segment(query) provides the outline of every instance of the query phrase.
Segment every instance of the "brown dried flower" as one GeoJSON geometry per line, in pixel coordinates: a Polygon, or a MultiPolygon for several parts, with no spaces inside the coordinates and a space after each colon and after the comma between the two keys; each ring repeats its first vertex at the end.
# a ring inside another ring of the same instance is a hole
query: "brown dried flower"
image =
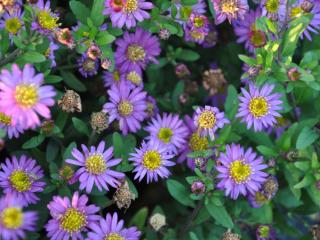
{"type": "Polygon", "coordinates": [[[214,69],[206,70],[203,74],[203,87],[208,91],[211,96],[215,95],[217,92],[227,84],[227,82],[221,69],[217,68],[219,69],[214,69]]]}
{"type": "Polygon", "coordinates": [[[95,132],[100,133],[106,129],[107,129],[109,125],[108,122],[108,118],[107,113],[106,113],[102,111],[100,112],[98,112],[92,113],[91,117],[91,121],[90,122],[92,128],[95,132]]]}
{"type": "Polygon", "coordinates": [[[77,111],[78,112],[82,112],[82,108],[81,99],[79,94],[72,90],[67,90],[65,94],[62,96],[61,100],[58,100],[58,105],[63,111],[68,112],[73,112],[77,111]]]}
{"type": "Polygon", "coordinates": [[[117,189],[113,197],[113,199],[119,209],[123,208],[127,209],[130,207],[131,203],[131,201],[135,199],[135,197],[134,193],[131,192],[127,181],[124,181],[122,185],[117,189]]]}

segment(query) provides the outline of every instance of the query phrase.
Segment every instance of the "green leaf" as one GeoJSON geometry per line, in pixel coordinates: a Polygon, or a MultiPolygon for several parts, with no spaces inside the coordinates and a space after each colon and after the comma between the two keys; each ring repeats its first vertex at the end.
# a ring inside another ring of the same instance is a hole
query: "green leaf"
{"type": "Polygon", "coordinates": [[[75,117],[73,117],[72,120],[74,126],[77,131],[84,134],[88,136],[90,135],[90,132],[88,127],[82,120],[75,117]]]}
{"type": "Polygon", "coordinates": [[[170,180],[167,180],[167,187],[169,192],[173,198],[182,204],[186,206],[189,206],[194,207],[194,203],[189,197],[190,192],[184,185],[177,181],[172,179],[168,179],[170,180]]]}
{"type": "Polygon", "coordinates": [[[206,207],[212,218],[214,218],[216,222],[217,223],[229,229],[232,229],[234,225],[232,220],[229,214],[225,208],[224,206],[220,206],[216,205],[214,200],[215,196],[212,196],[209,200],[206,205],[206,207]]]}
{"type": "Polygon", "coordinates": [[[22,55],[22,58],[26,61],[30,63],[37,63],[44,62],[46,59],[47,58],[43,55],[37,52],[31,51],[27,52],[22,55]]]}
{"type": "Polygon", "coordinates": [[[314,184],[310,185],[307,189],[307,191],[310,197],[317,206],[320,207],[320,192],[315,185],[316,184],[314,184]]]}
{"type": "Polygon", "coordinates": [[[148,209],[149,208],[145,207],[141,209],[133,216],[133,217],[130,222],[130,225],[136,225],[139,230],[143,230],[145,224],[147,219],[148,213],[148,209]]]}
{"type": "Polygon", "coordinates": [[[123,143],[122,137],[119,133],[115,132],[112,136],[113,145],[114,149],[114,153],[113,153],[116,158],[117,158],[121,157],[122,153],[123,143]]]}
{"type": "Polygon", "coordinates": [[[308,147],[316,141],[319,137],[319,135],[309,127],[304,127],[300,134],[299,135],[297,139],[296,146],[296,148],[300,150],[308,147]]]}
{"type": "Polygon", "coordinates": [[[87,24],[87,19],[90,15],[90,10],[82,3],[78,1],[70,1],[69,4],[72,11],[76,17],[81,23],[86,24],[87,24]]]}
{"type": "Polygon", "coordinates": [[[104,8],[104,4],[105,0],[94,0],[90,16],[95,26],[99,27],[100,26],[103,24],[105,17],[105,16],[102,12],[102,11],[104,8]]]}
{"type": "Polygon", "coordinates": [[[64,79],[60,76],[54,75],[50,75],[45,78],[45,83],[50,84],[52,84],[57,83],[62,81],[64,79]]]}
{"type": "Polygon", "coordinates": [[[191,50],[183,49],[182,49],[177,53],[176,58],[178,59],[186,61],[195,61],[199,59],[200,57],[200,55],[198,53],[191,50]]]}
{"type": "Polygon", "coordinates": [[[279,155],[277,151],[276,151],[271,148],[264,146],[261,145],[257,147],[258,151],[264,155],[264,156],[271,157],[277,157],[279,155]]]}
{"type": "Polygon", "coordinates": [[[253,66],[257,64],[257,63],[256,59],[249,57],[245,55],[239,54],[241,55],[238,55],[241,60],[250,66],[253,66]]]}
{"type": "Polygon", "coordinates": [[[104,45],[106,45],[112,43],[115,39],[115,37],[106,31],[102,31],[98,33],[96,37],[96,41],[99,46],[104,45]]]}
{"type": "Polygon", "coordinates": [[[29,149],[34,148],[38,146],[44,141],[45,137],[43,135],[39,135],[34,137],[33,137],[23,144],[22,147],[24,149],[29,149]]]}
{"type": "Polygon", "coordinates": [[[46,160],[49,162],[53,161],[56,157],[59,151],[59,146],[54,140],[50,140],[48,144],[47,143],[46,152],[46,160]]]}
{"type": "Polygon", "coordinates": [[[315,178],[310,174],[309,174],[305,176],[299,183],[294,186],[295,189],[300,189],[310,185],[315,182],[315,178]]]}
{"type": "Polygon", "coordinates": [[[68,146],[64,151],[64,153],[62,150],[63,155],[62,157],[64,161],[65,160],[71,157],[71,151],[78,146],[76,144],[75,142],[71,142],[68,146]]]}
{"type": "Polygon", "coordinates": [[[184,88],[184,81],[180,80],[182,81],[179,81],[176,85],[171,97],[173,105],[176,110],[179,110],[180,106],[179,97],[183,92],[184,88]]]}
{"type": "Polygon", "coordinates": [[[181,4],[185,6],[190,6],[194,5],[198,3],[198,0],[181,0],[181,4]]]}
{"type": "Polygon", "coordinates": [[[78,80],[74,74],[68,71],[60,71],[61,75],[62,76],[65,83],[71,88],[79,92],[84,92],[86,91],[86,87],[82,82],[78,80]]]}

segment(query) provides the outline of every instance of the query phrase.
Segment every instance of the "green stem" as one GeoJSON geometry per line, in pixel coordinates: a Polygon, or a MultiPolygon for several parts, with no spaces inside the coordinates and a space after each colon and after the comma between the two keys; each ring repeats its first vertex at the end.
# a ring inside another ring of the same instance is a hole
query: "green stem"
{"type": "Polygon", "coordinates": [[[203,206],[203,200],[199,200],[196,206],[193,210],[186,223],[183,227],[180,233],[181,237],[185,236],[185,235],[188,231],[192,225],[194,218],[196,217],[203,206]]]}
{"type": "Polygon", "coordinates": [[[0,67],[1,67],[11,62],[12,61],[22,53],[22,50],[17,48],[18,49],[16,49],[8,55],[1,59],[0,62],[0,67]]]}

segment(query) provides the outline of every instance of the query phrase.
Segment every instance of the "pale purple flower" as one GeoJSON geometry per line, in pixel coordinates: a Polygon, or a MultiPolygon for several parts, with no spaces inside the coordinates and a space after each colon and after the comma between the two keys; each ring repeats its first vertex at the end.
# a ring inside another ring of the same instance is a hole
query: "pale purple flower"
{"type": "Polygon", "coordinates": [[[121,159],[113,159],[113,146],[105,150],[105,142],[101,141],[97,147],[93,146],[89,148],[82,144],[81,147],[83,151],[79,151],[76,147],[71,152],[74,159],[67,159],[66,162],[70,164],[75,165],[80,167],[75,173],[75,178],[79,178],[80,184],[79,189],[81,190],[86,189],[87,194],[91,192],[94,185],[98,188],[99,191],[105,190],[109,191],[109,186],[116,188],[120,185],[119,179],[125,178],[124,174],[110,169],[117,165],[121,162],[121,159]]]}
{"type": "Polygon", "coordinates": [[[11,38],[19,33],[24,27],[24,23],[22,19],[23,15],[23,13],[19,7],[15,7],[17,8],[13,8],[12,11],[8,11],[3,14],[0,19],[0,29],[4,29],[9,33],[10,37],[11,38]]]}
{"type": "Polygon", "coordinates": [[[226,153],[221,153],[218,160],[220,164],[215,168],[219,173],[216,177],[221,180],[217,185],[218,188],[225,190],[225,195],[229,196],[233,199],[237,199],[240,194],[246,196],[249,194],[253,194],[260,189],[262,184],[267,180],[268,174],[262,171],[268,167],[266,164],[263,164],[263,157],[259,156],[258,158],[256,152],[253,152],[251,148],[245,151],[244,148],[239,145],[231,144],[233,145],[226,145],[226,153]]]}
{"type": "Polygon", "coordinates": [[[227,20],[231,23],[234,20],[243,20],[246,13],[249,9],[249,4],[248,6],[247,0],[209,0],[213,2],[213,4],[215,12],[215,23],[216,25],[220,24],[226,20],[227,20]]]}

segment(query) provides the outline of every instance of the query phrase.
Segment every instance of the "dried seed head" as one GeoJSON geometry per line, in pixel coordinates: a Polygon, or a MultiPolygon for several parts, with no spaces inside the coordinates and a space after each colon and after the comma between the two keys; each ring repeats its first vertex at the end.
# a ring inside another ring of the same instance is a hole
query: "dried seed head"
{"type": "Polygon", "coordinates": [[[124,181],[124,182],[116,191],[113,197],[113,199],[119,209],[124,208],[126,209],[130,207],[131,203],[131,201],[135,199],[135,197],[134,193],[131,192],[128,184],[127,181],[124,181]]]}
{"type": "Polygon", "coordinates": [[[313,240],[320,240],[320,226],[318,225],[313,225],[310,230],[313,237],[313,240]]]}
{"type": "Polygon", "coordinates": [[[74,174],[74,171],[72,167],[68,165],[63,166],[59,171],[59,174],[60,178],[64,180],[69,181],[73,178],[74,174]]]}
{"type": "Polygon", "coordinates": [[[229,232],[225,232],[223,235],[221,240],[239,240],[241,239],[239,235],[228,231],[229,232]]]}
{"type": "Polygon", "coordinates": [[[203,87],[208,91],[211,96],[215,95],[218,91],[222,89],[227,83],[227,82],[221,69],[217,68],[219,69],[212,69],[208,70],[203,73],[203,87]]]}
{"type": "Polygon", "coordinates": [[[162,30],[161,28],[158,34],[160,39],[163,40],[168,40],[170,38],[171,34],[169,30],[164,28],[162,30]]]}
{"type": "Polygon", "coordinates": [[[155,213],[157,214],[152,215],[150,219],[149,218],[149,222],[152,227],[155,231],[159,231],[160,229],[161,228],[166,225],[166,217],[163,215],[159,213],[155,213]]]}
{"type": "Polygon", "coordinates": [[[278,181],[276,177],[271,175],[271,177],[270,175],[264,184],[263,184],[262,188],[262,192],[265,196],[266,198],[270,200],[272,198],[273,198],[278,190],[279,184],[278,186],[278,181]]]}
{"type": "Polygon", "coordinates": [[[49,134],[53,131],[55,124],[54,126],[54,121],[52,120],[46,120],[42,123],[41,128],[41,129],[45,134],[49,134]]]}
{"type": "Polygon", "coordinates": [[[291,161],[295,161],[299,156],[299,155],[298,151],[291,151],[287,153],[286,156],[287,160],[291,161]]]}
{"type": "Polygon", "coordinates": [[[100,133],[109,127],[108,120],[109,122],[108,118],[107,113],[106,113],[102,111],[101,112],[97,112],[93,113],[92,112],[91,119],[90,123],[92,128],[95,132],[100,133]]]}
{"type": "Polygon", "coordinates": [[[66,112],[73,112],[77,111],[78,112],[82,112],[82,108],[81,99],[79,94],[72,90],[67,90],[65,94],[62,96],[61,100],[58,100],[58,104],[61,109],[66,112]]]}

